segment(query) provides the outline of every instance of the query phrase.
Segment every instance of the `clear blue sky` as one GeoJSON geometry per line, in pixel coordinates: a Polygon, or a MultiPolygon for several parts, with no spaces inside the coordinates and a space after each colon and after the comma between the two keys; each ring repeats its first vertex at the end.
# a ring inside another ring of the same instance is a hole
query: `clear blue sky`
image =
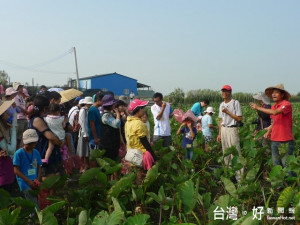
{"type": "Polygon", "coordinates": [[[231,84],[234,92],[247,92],[254,93],[282,82],[286,89],[293,94],[300,92],[300,0],[255,0],[251,1],[239,0],[234,1],[192,0],[118,0],[92,0],[88,1],[76,0],[69,1],[59,0],[46,1],[32,0],[6,1],[2,0],[0,10],[1,19],[0,26],[1,35],[0,54],[0,70],[5,70],[12,80],[31,83],[32,77],[36,83],[49,86],[57,84],[61,85],[66,83],[68,77],[75,78],[74,54],[70,54],[52,63],[35,68],[39,70],[63,72],[69,73],[47,73],[19,68],[15,65],[31,68],[38,64],[52,59],[66,52],[72,47],[76,47],[80,77],[115,72],[135,78],[140,82],[152,86],[154,90],[167,94],[179,87],[186,91],[193,89],[206,89],[219,90],[223,84],[231,84]]]}

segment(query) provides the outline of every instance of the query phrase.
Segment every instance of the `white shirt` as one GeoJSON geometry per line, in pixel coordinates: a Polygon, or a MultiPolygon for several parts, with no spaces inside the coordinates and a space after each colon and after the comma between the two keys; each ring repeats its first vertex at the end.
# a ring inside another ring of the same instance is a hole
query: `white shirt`
{"type": "Polygon", "coordinates": [[[242,116],[241,106],[238,100],[231,99],[231,101],[227,103],[223,102],[220,104],[219,111],[219,118],[221,118],[223,119],[222,124],[224,126],[235,126],[237,121],[232,118],[227,114],[222,112],[222,108],[225,107],[231,113],[236,115],[237,116],[242,116]]]}
{"type": "Polygon", "coordinates": [[[155,104],[151,107],[151,111],[153,115],[155,125],[154,128],[154,135],[161,136],[169,136],[171,135],[171,131],[169,118],[170,114],[170,105],[171,104],[167,103],[164,111],[162,116],[159,121],[156,119],[157,115],[161,112],[161,107],[156,104],[155,104]]]}
{"type": "Polygon", "coordinates": [[[79,113],[79,109],[78,106],[73,106],[70,110],[68,114],[69,122],[72,127],[74,124],[74,116],[75,116],[78,111],[79,113]]]}
{"type": "Polygon", "coordinates": [[[79,114],[78,123],[80,124],[81,128],[81,132],[79,132],[79,137],[88,137],[88,124],[87,113],[87,109],[84,107],[80,109],[79,114]]]}
{"type": "Polygon", "coordinates": [[[64,120],[64,117],[62,116],[47,115],[44,119],[46,122],[51,131],[61,140],[64,140],[65,138],[65,131],[62,124],[64,120]]]}

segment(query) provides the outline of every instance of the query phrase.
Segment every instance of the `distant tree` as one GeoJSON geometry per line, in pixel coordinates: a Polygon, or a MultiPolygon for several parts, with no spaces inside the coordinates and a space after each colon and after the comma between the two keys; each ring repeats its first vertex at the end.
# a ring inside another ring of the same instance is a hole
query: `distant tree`
{"type": "Polygon", "coordinates": [[[8,84],[8,74],[3,70],[1,71],[0,69],[0,84],[4,85],[5,86],[9,85],[8,84]]]}
{"type": "Polygon", "coordinates": [[[168,97],[170,102],[175,105],[182,104],[184,103],[185,94],[183,90],[181,88],[177,88],[172,92],[168,95],[168,97]]]}

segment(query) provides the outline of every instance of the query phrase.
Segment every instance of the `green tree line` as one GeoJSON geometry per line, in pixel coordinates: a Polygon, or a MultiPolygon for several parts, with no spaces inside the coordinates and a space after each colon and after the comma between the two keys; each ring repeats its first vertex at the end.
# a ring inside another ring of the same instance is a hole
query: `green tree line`
{"type": "MultiPolygon", "coordinates": [[[[222,101],[221,95],[220,91],[216,91],[208,89],[205,89],[191,90],[186,93],[181,88],[177,88],[167,96],[166,95],[166,99],[175,106],[187,104],[193,104],[193,103],[207,99],[212,103],[218,102],[218,103],[222,101]]],[[[242,103],[248,103],[253,101],[253,93],[249,93],[237,92],[238,93],[233,93],[233,98],[241,102],[242,103]]],[[[295,95],[291,97],[291,102],[300,102],[300,97],[299,95],[295,95]]]]}

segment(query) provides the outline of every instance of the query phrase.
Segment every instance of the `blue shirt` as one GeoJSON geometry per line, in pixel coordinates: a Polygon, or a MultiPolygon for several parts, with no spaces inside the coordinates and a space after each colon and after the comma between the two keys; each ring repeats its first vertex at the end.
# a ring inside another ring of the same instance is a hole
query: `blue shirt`
{"type": "Polygon", "coordinates": [[[195,103],[192,107],[191,110],[197,118],[199,116],[203,113],[203,109],[200,103],[201,102],[199,102],[195,103]]]}
{"type": "Polygon", "coordinates": [[[88,115],[88,130],[89,138],[93,140],[95,139],[91,130],[90,123],[90,121],[94,121],[95,126],[98,138],[99,139],[100,139],[101,125],[100,120],[101,118],[100,114],[99,109],[94,106],[92,106],[89,108],[88,115]]]}
{"type": "Polygon", "coordinates": [[[204,115],[201,120],[201,123],[203,136],[208,136],[212,137],[212,128],[210,128],[209,129],[208,124],[213,124],[212,117],[209,115],[204,115]]]}
{"type": "MultiPolygon", "coordinates": [[[[33,181],[37,178],[38,174],[38,167],[42,165],[40,154],[35,148],[32,153],[28,153],[22,148],[21,148],[16,151],[14,155],[13,164],[14,166],[18,166],[21,173],[22,173],[28,178],[33,181]]],[[[21,191],[25,190],[29,188],[30,188],[26,181],[17,176],[16,175],[17,181],[21,191]]]]}
{"type": "Polygon", "coordinates": [[[181,133],[183,133],[182,145],[182,149],[183,148],[193,149],[193,142],[195,138],[197,133],[197,130],[194,126],[192,129],[195,135],[193,139],[191,136],[191,135],[190,131],[188,127],[185,127],[181,129],[181,133]]]}

